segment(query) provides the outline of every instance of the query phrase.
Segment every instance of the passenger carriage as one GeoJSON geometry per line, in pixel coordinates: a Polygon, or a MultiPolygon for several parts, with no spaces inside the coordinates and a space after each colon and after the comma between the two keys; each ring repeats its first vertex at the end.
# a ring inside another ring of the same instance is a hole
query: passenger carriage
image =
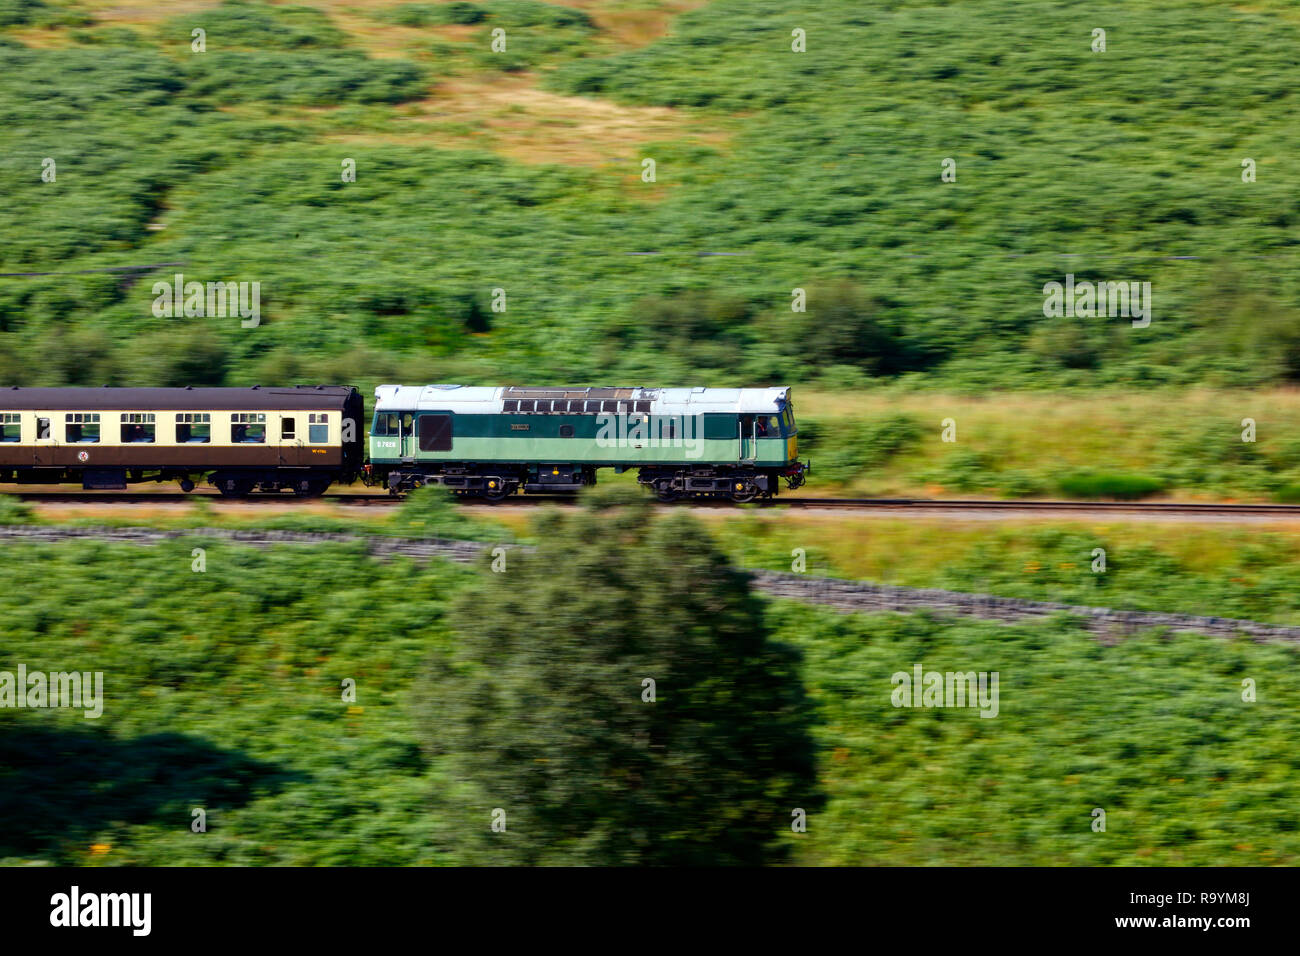
{"type": "Polygon", "coordinates": [[[364,445],[362,434],[363,402],[356,388],[337,386],[255,387],[245,388],[0,388],[0,480],[21,483],[80,482],[85,489],[121,489],[134,482],[176,480],[188,492],[204,476],[225,495],[241,496],[258,489],[271,492],[289,488],[301,495],[319,495],[333,482],[349,482],[362,472],[364,445]]]}

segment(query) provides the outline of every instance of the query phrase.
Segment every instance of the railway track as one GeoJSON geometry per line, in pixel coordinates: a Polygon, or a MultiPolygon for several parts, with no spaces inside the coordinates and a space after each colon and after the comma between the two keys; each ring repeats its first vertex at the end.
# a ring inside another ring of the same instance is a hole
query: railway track
{"type": "Polygon", "coordinates": [[[1293,515],[1300,519],[1300,505],[1185,502],[1145,502],[991,499],[987,500],[957,499],[885,499],[855,498],[834,499],[814,498],[777,499],[773,504],[804,508],[811,507],[911,511],[973,511],[1092,512],[1174,514],[1239,515],[1247,514],[1293,515]]]}
{"type": "MultiPolygon", "coordinates": [[[[1076,513],[1172,515],[1300,517],[1300,505],[1185,502],[1147,502],[978,499],[859,498],[783,498],[753,502],[749,507],[854,510],[893,512],[1076,513]]],[[[266,506],[304,501],[289,494],[254,495],[240,499],[227,499],[214,492],[196,491],[188,495],[178,491],[120,492],[93,492],[41,491],[17,493],[19,498],[32,503],[127,505],[176,504],[202,498],[207,501],[266,506]]],[[[364,507],[392,507],[402,500],[379,491],[334,493],[315,500],[364,507]]],[[[505,508],[553,503],[572,503],[577,499],[566,495],[518,496],[493,506],[473,499],[470,503],[487,507],[505,508]]],[[[664,507],[736,508],[731,502],[707,500],[677,502],[663,505],[650,499],[651,503],[664,507]]]]}

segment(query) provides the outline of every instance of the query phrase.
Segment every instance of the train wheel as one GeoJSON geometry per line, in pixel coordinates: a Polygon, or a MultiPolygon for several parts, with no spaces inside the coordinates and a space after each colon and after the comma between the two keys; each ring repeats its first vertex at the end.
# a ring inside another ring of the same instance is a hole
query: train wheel
{"type": "Polygon", "coordinates": [[[677,501],[680,496],[679,493],[666,483],[655,487],[655,494],[657,499],[662,502],[669,503],[677,501]]]}
{"type": "Polygon", "coordinates": [[[293,487],[295,495],[302,497],[318,497],[326,491],[330,484],[329,479],[317,477],[295,479],[293,487]]]}
{"type": "Polygon", "coordinates": [[[217,483],[218,491],[225,497],[246,497],[252,492],[255,482],[249,479],[235,478],[222,478],[217,483]]]}
{"type": "Polygon", "coordinates": [[[730,493],[730,498],[737,503],[746,503],[753,500],[757,495],[757,490],[744,481],[737,481],[733,483],[730,493]]]}

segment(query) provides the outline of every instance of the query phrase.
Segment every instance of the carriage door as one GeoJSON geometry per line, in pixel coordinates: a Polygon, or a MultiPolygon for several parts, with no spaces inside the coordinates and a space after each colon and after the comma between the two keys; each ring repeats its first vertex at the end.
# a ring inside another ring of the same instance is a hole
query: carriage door
{"type": "Polygon", "coordinates": [[[740,415],[739,420],[739,458],[740,462],[752,463],[757,457],[756,415],[740,415]]]}
{"type": "Polygon", "coordinates": [[[52,414],[46,413],[37,415],[33,452],[33,465],[47,467],[53,465],[58,442],[53,438],[54,418],[52,414]]]}
{"type": "Polygon", "coordinates": [[[306,426],[306,414],[295,414],[278,416],[280,428],[279,449],[279,465],[297,466],[303,464],[302,457],[303,442],[301,433],[306,426]]]}

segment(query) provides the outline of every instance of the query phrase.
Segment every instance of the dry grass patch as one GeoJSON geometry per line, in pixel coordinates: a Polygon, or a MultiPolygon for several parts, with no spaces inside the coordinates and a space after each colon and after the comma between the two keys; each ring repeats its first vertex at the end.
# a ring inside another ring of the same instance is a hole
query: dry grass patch
{"type": "Polygon", "coordinates": [[[646,46],[670,32],[672,20],[682,13],[706,6],[709,0],[663,0],[659,2],[639,0],[549,0],[560,5],[582,10],[590,16],[600,30],[622,48],[634,48],[646,46]]]}
{"type": "Polygon", "coordinates": [[[636,156],[637,147],[654,140],[688,140],[717,146],[725,142],[728,134],[708,121],[664,107],[629,107],[601,100],[555,94],[537,88],[532,74],[506,74],[485,78],[453,78],[440,83],[427,99],[399,107],[384,128],[326,133],[325,141],[363,145],[391,145],[483,148],[525,163],[596,166],[636,156]]]}
{"type": "Polygon", "coordinates": [[[99,23],[126,26],[148,26],[176,16],[202,12],[220,5],[220,0],[170,0],[164,3],[122,3],[115,0],[80,0],[79,7],[92,15],[99,23]]]}

